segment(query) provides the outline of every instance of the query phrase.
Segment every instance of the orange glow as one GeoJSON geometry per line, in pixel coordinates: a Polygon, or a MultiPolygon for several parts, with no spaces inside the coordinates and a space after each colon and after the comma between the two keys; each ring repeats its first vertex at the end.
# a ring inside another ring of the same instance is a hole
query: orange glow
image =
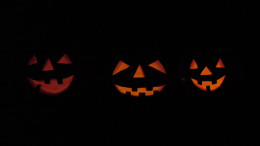
{"type": "Polygon", "coordinates": [[[216,68],[225,68],[225,66],[221,59],[219,59],[218,64],[217,62],[216,68]]]}
{"type": "Polygon", "coordinates": [[[149,66],[157,70],[162,72],[162,73],[166,74],[166,72],[163,66],[159,60],[156,61],[148,65],[149,66]]]}
{"type": "Polygon", "coordinates": [[[194,85],[198,87],[200,89],[204,91],[207,91],[207,86],[209,86],[211,92],[217,90],[222,84],[225,78],[225,74],[224,76],[218,79],[216,84],[212,84],[212,81],[202,81],[202,82],[201,86],[199,83],[198,85],[198,81],[192,78],[191,79],[194,85]]]}
{"type": "Polygon", "coordinates": [[[42,71],[49,71],[54,70],[54,68],[50,60],[51,59],[47,59],[46,63],[45,64],[42,69],[42,71]]]}
{"type": "Polygon", "coordinates": [[[203,70],[200,75],[212,75],[212,72],[208,69],[207,65],[203,70]]]}
{"type": "Polygon", "coordinates": [[[190,69],[198,69],[198,66],[195,60],[193,59],[190,66],[190,69]]]}
{"type": "Polygon", "coordinates": [[[139,65],[133,77],[134,78],[145,78],[145,75],[143,70],[141,66],[142,65],[139,65]]]}
{"type": "Polygon", "coordinates": [[[63,55],[63,56],[58,62],[58,64],[72,64],[70,59],[69,58],[67,54],[63,55]]]}
{"type": "Polygon", "coordinates": [[[129,66],[129,65],[120,60],[114,70],[112,75],[114,75],[128,68],[129,66]]]}
{"type": "Polygon", "coordinates": [[[161,92],[165,86],[165,85],[160,86],[156,87],[155,88],[154,86],[152,91],[147,91],[145,87],[137,88],[137,91],[132,91],[132,88],[120,86],[115,84],[116,89],[120,92],[120,93],[125,94],[128,92],[132,95],[131,96],[139,97],[140,92],[141,93],[144,93],[146,97],[147,96],[151,96],[154,95],[154,91],[156,91],[161,92]]]}
{"type": "Polygon", "coordinates": [[[34,80],[30,78],[28,78],[29,82],[31,83],[34,88],[37,88],[35,87],[40,86],[40,88],[39,92],[44,93],[42,94],[52,95],[56,95],[62,93],[68,89],[72,82],[74,77],[74,75],[71,76],[63,79],[63,84],[58,84],[58,83],[57,79],[52,79],[50,80],[50,84],[45,84],[45,82],[44,81],[40,81],[34,80]]]}
{"type": "Polygon", "coordinates": [[[29,62],[28,65],[32,65],[37,63],[37,59],[35,55],[33,55],[33,56],[29,62]]]}

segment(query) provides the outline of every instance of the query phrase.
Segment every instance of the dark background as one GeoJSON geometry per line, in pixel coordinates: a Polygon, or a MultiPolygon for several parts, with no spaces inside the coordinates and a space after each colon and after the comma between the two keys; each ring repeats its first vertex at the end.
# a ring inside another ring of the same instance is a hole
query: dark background
{"type": "Polygon", "coordinates": [[[259,141],[259,114],[256,75],[258,74],[257,53],[259,35],[258,11],[259,7],[254,3],[212,2],[185,2],[165,3],[157,1],[146,2],[142,1],[127,3],[110,2],[68,3],[55,3],[51,2],[41,3],[36,1],[29,3],[19,2],[1,6],[0,13],[0,43],[1,78],[0,113],[2,140],[8,145],[22,144],[31,145],[84,145],[88,144],[101,145],[181,145],[217,145],[225,146],[241,144],[246,145],[257,145],[259,141]],[[160,59],[166,69],[169,80],[166,87],[160,95],[149,98],[131,98],[121,95],[114,89],[111,75],[116,64],[120,60],[121,56],[128,57],[144,56],[144,58],[154,57],[160,59]],[[41,95],[30,86],[26,79],[25,67],[34,52],[49,54],[67,53],[70,57],[74,66],[75,79],[69,90],[60,95],[54,96],[41,95]],[[208,52],[215,52],[222,57],[227,68],[227,78],[219,90],[211,94],[198,91],[182,79],[182,72],[188,58],[199,52],[201,56],[209,55],[208,52]]]}

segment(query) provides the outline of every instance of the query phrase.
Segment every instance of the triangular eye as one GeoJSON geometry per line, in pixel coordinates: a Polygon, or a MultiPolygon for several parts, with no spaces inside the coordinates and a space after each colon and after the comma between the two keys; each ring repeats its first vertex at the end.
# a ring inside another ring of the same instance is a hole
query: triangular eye
{"type": "Polygon", "coordinates": [[[114,70],[112,75],[114,75],[128,68],[129,66],[129,65],[120,60],[114,70]]]}
{"type": "Polygon", "coordinates": [[[196,59],[193,59],[190,66],[190,69],[198,69],[198,66],[195,60],[196,59]]]}
{"type": "Polygon", "coordinates": [[[225,68],[225,66],[221,59],[219,59],[218,64],[217,62],[216,68],[225,68]]]}
{"type": "Polygon", "coordinates": [[[66,53],[65,56],[64,54],[62,58],[61,56],[61,58],[58,62],[58,64],[72,64],[71,60],[70,59],[66,53]]]}
{"type": "Polygon", "coordinates": [[[165,74],[166,74],[166,70],[165,69],[159,60],[156,61],[148,65],[149,66],[165,74]]]}
{"type": "Polygon", "coordinates": [[[35,53],[30,60],[28,64],[29,65],[37,64],[37,59],[35,55],[35,53]]]}

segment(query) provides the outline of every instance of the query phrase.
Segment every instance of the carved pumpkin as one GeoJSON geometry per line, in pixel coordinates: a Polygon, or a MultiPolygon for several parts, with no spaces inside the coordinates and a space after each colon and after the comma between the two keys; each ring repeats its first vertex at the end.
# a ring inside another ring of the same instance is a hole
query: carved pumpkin
{"type": "Polygon", "coordinates": [[[207,60],[203,60],[203,62],[199,59],[194,59],[191,61],[190,68],[189,68],[191,72],[190,71],[191,76],[190,78],[193,84],[200,89],[204,91],[214,91],[218,89],[222,84],[226,76],[225,73],[225,66],[221,58],[217,59],[219,60],[210,60],[212,61],[207,60]]]}
{"type": "Polygon", "coordinates": [[[141,63],[137,60],[133,61],[124,61],[120,60],[117,64],[112,74],[114,78],[114,85],[115,87],[120,93],[136,97],[143,96],[151,96],[156,94],[160,92],[164,89],[166,80],[165,77],[166,71],[164,67],[161,62],[157,60],[150,62],[141,63]]]}
{"type": "Polygon", "coordinates": [[[34,54],[28,63],[28,80],[33,87],[37,89],[41,93],[48,95],[55,95],[60,94],[67,90],[70,86],[73,80],[74,76],[71,72],[72,68],[72,63],[68,55],[66,54],[61,55],[57,58],[52,56],[52,58],[49,56],[42,57],[41,55],[37,56],[38,55],[34,54]]]}

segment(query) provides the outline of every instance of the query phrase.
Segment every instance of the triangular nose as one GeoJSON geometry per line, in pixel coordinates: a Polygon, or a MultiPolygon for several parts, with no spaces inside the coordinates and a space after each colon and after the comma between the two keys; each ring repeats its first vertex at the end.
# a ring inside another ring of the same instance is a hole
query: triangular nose
{"type": "Polygon", "coordinates": [[[203,69],[203,70],[200,75],[212,75],[212,73],[207,66],[203,69]]]}
{"type": "Polygon", "coordinates": [[[145,75],[141,66],[142,65],[139,65],[133,77],[134,78],[145,78],[145,75]]]}
{"type": "Polygon", "coordinates": [[[46,63],[45,64],[42,69],[42,71],[49,71],[54,70],[54,68],[50,60],[51,59],[47,59],[46,63]]]}

